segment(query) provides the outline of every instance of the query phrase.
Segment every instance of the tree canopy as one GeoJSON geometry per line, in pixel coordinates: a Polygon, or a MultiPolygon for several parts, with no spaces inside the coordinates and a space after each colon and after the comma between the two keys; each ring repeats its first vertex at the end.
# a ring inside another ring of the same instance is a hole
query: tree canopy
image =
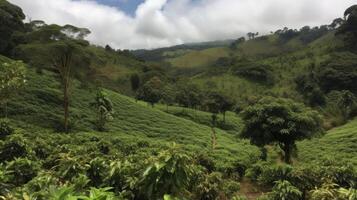
{"type": "Polygon", "coordinates": [[[268,97],[261,100],[255,105],[249,107],[243,111],[242,115],[245,125],[242,135],[245,138],[249,138],[252,144],[262,147],[266,145],[277,144],[285,153],[284,159],[288,164],[291,160],[291,152],[295,147],[295,142],[301,140],[313,137],[317,133],[321,130],[321,121],[318,113],[308,108],[301,104],[295,103],[291,100],[285,99],[268,97]]]}
{"type": "Polygon", "coordinates": [[[22,21],[25,19],[25,15],[22,11],[22,9],[17,6],[10,3],[5,0],[0,0],[0,53],[2,54],[9,55],[11,50],[13,47],[12,41],[12,37],[13,33],[17,31],[21,31],[24,29],[24,25],[22,21]]]}

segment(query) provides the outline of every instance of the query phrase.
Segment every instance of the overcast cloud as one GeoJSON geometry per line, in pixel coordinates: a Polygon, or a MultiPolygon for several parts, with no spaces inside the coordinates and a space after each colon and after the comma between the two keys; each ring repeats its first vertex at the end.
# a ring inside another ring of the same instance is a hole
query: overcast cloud
{"type": "Polygon", "coordinates": [[[87,27],[93,32],[88,38],[92,43],[102,45],[108,44],[113,47],[123,49],[154,48],[192,42],[237,38],[244,35],[248,32],[254,32],[267,33],[287,26],[291,28],[299,28],[305,25],[313,26],[317,25],[328,24],[334,19],[341,16],[346,8],[357,3],[357,0],[147,0],[138,7],[134,16],[128,15],[120,9],[99,4],[94,1],[52,0],[8,0],[22,7],[26,15],[32,19],[40,19],[46,21],[46,23],[71,24],[81,27],[87,27]]]}

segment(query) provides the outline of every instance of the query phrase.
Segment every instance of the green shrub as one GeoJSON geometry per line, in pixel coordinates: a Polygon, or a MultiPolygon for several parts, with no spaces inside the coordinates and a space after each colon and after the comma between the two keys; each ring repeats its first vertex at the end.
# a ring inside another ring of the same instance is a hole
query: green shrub
{"type": "Polygon", "coordinates": [[[113,188],[115,192],[120,192],[127,188],[129,188],[134,185],[136,184],[136,179],[131,176],[136,176],[134,167],[130,162],[126,161],[121,161],[117,160],[119,161],[112,161],[109,165],[109,173],[106,179],[105,180],[106,185],[107,185],[113,188]]]}
{"type": "Polygon", "coordinates": [[[0,147],[0,162],[9,161],[10,161],[16,158],[23,157],[29,154],[30,150],[30,149],[27,144],[28,144],[28,142],[23,136],[19,135],[11,135],[0,147]]]}
{"type": "Polygon", "coordinates": [[[173,148],[166,151],[161,152],[157,157],[148,160],[150,164],[146,169],[143,174],[141,180],[139,181],[140,193],[149,199],[162,198],[166,194],[168,194],[176,196],[180,196],[188,187],[190,182],[191,176],[193,173],[192,160],[190,157],[185,154],[180,153],[177,148],[173,148]]]}
{"type": "Polygon", "coordinates": [[[0,119],[0,139],[4,139],[7,136],[13,133],[14,131],[14,130],[10,125],[9,120],[4,119],[0,119]]]}
{"type": "Polygon", "coordinates": [[[223,184],[223,189],[225,196],[230,197],[228,198],[232,198],[240,189],[240,184],[238,182],[229,180],[228,181],[224,181],[223,184]]]}
{"type": "Polygon", "coordinates": [[[258,182],[265,185],[274,185],[275,181],[289,180],[290,175],[293,169],[293,167],[289,165],[273,165],[271,166],[270,166],[263,168],[261,173],[258,178],[258,182]]]}
{"type": "Polygon", "coordinates": [[[226,173],[228,174],[226,175],[230,175],[233,179],[234,178],[240,179],[243,178],[246,172],[247,168],[248,165],[245,162],[241,161],[237,161],[235,162],[234,162],[231,168],[227,169],[226,173]]]}
{"type": "Polygon", "coordinates": [[[89,192],[89,196],[87,197],[80,197],[80,199],[85,200],[119,200],[119,198],[115,197],[115,194],[109,191],[113,188],[108,187],[106,188],[98,188],[100,189],[95,188],[91,188],[89,192]]]}
{"type": "Polygon", "coordinates": [[[59,157],[58,164],[56,165],[54,169],[55,169],[58,176],[65,180],[70,180],[74,177],[80,176],[78,175],[80,174],[84,174],[86,170],[86,167],[83,162],[79,157],[73,156],[70,154],[63,153],[59,155],[59,157]]]}
{"type": "Polygon", "coordinates": [[[254,164],[249,168],[246,171],[246,176],[252,180],[253,181],[258,181],[258,179],[261,175],[264,172],[262,171],[266,171],[266,168],[270,165],[266,162],[261,162],[263,161],[259,162],[258,162],[254,164]]]}
{"type": "Polygon", "coordinates": [[[3,195],[5,193],[9,186],[9,173],[3,165],[0,165],[0,195],[3,195]]]}
{"type": "Polygon", "coordinates": [[[205,175],[199,180],[198,184],[195,189],[195,195],[194,193],[195,198],[193,199],[199,199],[206,200],[213,199],[217,199],[222,192],[223,188],[222,179],[222,174],[217,172],[213,172],[213,173],[205,175]]]}
{"type": "Polygon", "coordinates": [[[44,197],[46,197],[48,189],[52,186],[55,186],[59,184],[59,180],[50,173],[46,172],[39,172],[37,176],[35,177],[25,185],[25,191],[27,191],[27,193],[38,198],[39,199],[47,199],[44,197]]]}
{"type": "Polygon", "coordinates": [[[107,172],[109,171],[107,161],[102,158],[98,157],[96,158],[95,158],[89,162],[87,172],[87,176],[88,176],[90,180],[90,184],[95,187],[99,187],[104,181],[104,180],[109,173],[107,172]]]}
{"type": "Polygon", "coordinates": [[[276,182],[275,183],[275,187],[274,185],[273,190],[270,194],[271,198],[274,200],[300,200],[302,196],[302,192],[300,191],[288,181],[278,181],[276,182]]]}
{"type": "Polygon", "coordinates": [[[89,186],[90,181],[91,181],[87,176],[83,174],[79,174],[78,176],[72,178],[70,182],[74,185],[73,186],[74,190],[80,192],[78,191],[82,191],[89,186]]]}
{"type": "Polygon", "coordinates": [[[53,153],[53,147],[50,146],[46,140],[40,139],[36,139],[34,142],[34,147],[32,148],[37,158],[41,159],[45,159],[53,153]]]}
{"type": "Polygon", "coordinates": [[[18,158],[13,161],[9,162],[6,166],[6,170],[10,172],[9,173],[10,178],[9,182],[15,185],[15,186],[19,186],[28,182],[34,178],[37,174],[39,170],[39,164],[33,161],[29,160],[25,158],[18,158]]]}
{"type": "Polygon", "coordinates": [[[206,154],[201,154],[203,153],[199,154],[197,154],[199,155],[195,158],[197,163],[198,164],[204,167],[207,171],[211,173],[212,172],[215,170],[215,164],[213,160],[206,154]]]}

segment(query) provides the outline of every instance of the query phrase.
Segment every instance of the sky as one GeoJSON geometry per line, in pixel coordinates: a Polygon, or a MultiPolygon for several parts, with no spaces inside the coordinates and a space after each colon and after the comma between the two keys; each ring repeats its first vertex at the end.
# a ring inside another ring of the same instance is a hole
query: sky
{"type": "Polygon", "coordinates": [[[28,19],[36,20],[40,19],[49,24],[55,23],[60,25],[71,24],[76,26],[89,28],[92,33],[86,38],[94,44],[101,45],[108,44],[114,48],[125,49],[149,49],[187,43],[229,39],[233,39],[243,36],[248,32],[257,32],[264,34],[286,27],[293,28],[300,28],[306,25],[315,26],[331,23],[334,18],[342,17],[344,10],[353,4],[357,4],[357,0],[8,0],[22,8],[28,19]]]}
{"type": "Polygon", "coordinates": [[[135,12],[137,8],[140,4],[144,2],[144,0],[95,0],[100,4],[116,7],[121,10],[125,12],[127,14],[133,16],[135,15],[135,12]]]}

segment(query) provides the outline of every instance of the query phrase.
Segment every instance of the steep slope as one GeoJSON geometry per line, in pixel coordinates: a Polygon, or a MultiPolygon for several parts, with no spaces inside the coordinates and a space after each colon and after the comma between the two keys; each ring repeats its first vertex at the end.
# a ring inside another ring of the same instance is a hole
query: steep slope
{"type": "Polygon", "coordinates": [[[300,75],[311,71],[312,68],[317,69],[330,57],[330,55],[342,46],[342,39],[335,36],[334,32],[330,32],[302,47],[301,42],[297,42],[297,39],[293,39],[283,45],[278,46],[273,42],[269,41],[274,39],[275,35],[260,39],[250,40],[244,43],[235,50],[230,50],[228,61],[234,63],[224,66],[206,67],[206,71],[195,76],[191,77],[191,81],[195,83],[205,90],[212,88],[232,97],[238,100],[250,98],[261,95],[272,95],[292,98],[301,102],[301,96],[296,90],[295,78],[300,75]],[[236,65],[246,66],[246,60],[257,65],[265,66],[269,66],[270,73],[271,71],[273,84],[268,84],[243,77],[236,74],[234,70],[239,69],[236,65]]]}
{"type": "Polygon", "coordinates": [[[327,134],[320,138],[316,138],[310,141],[303,141],[298,144],[299,152],[299,161],[305,163],[311,163],[315,161],[325,161],[332,158],[341,162],[348,161],[352,163],[357,167],[357,119],[354,119],[347,124],[343,126],[333,129],[327,132],[327,134]]]}
{"type": "MultiPolygon", "coordinates": [[[[135,100],[112,91],[106,90],[113,103],[115,112],[115,119],[109,123],[108,128],[109,132],[102,134],[115,138],[124,138],[132,143],[142,140],[148,141],[155,144],[167,144],[174,142],[183,145],[184,149],[188,150],[192,153],[197,152],[211,152],[211,137],[212,131],[209,126],[169,114],[141,103],[134,102],[135,100]]],[[[25,89],[20,95],[13,99],[9,105],[9,115],[17,125],[27,130],[38,132],[42,130],[50,130],[54,133],[58,131],[62,122],[62,112],[61,91],[55,74],[44,70],[41,74],[36,73],[31,67],[28,71],[28,83],[25,89]],[[37,127],[32,130],[28,128],[32,126],[37,127]]],[[[96,115],[95,110],[89,106],[92,101],[93,103],[96,90],[89,85],[83,85],[80,81],[74,80],[72,88],[72,95],[70,111],[71,113],[71,127],[74,132],[91,132],[96,134],[94,123],[96,115]]],[[[249,160],[258,154],[256,148],[251,146],[248,141],[240,140],[236,138],[235,134],[231,134],[217,128],[217,145],[215,150],[213,150],[212,155],[221,166],[230,164],[238,159],[249,160]]],[[[98,137],[101,137],[102,133],[97,133],[98,137]]]]}

